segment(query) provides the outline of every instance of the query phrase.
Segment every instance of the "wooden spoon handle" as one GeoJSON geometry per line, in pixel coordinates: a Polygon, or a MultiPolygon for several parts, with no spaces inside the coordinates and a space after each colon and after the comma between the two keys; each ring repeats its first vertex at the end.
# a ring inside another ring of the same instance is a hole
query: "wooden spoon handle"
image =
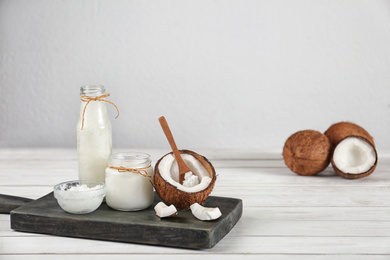
{"type": "Polygon", "coordinates": [[[187,172],[191,171],[188,166],[187,166],[183,160],[177,147],[167,122],[164,116],[163,116],[158,119],[162,128],[173,151],[175,157],[178,164],[179,170],[179,181],[182,185],[184,178],[184,174],[187,172]]]}
{"type": "Polygon", "coordinates": [[[158,119],[166,137],[172,149],[175,156],[176,156],[176,153],[178,153],[180,154],[177,147],[170,129],[168,124],[164,116],[163,116],[158,119]]]}

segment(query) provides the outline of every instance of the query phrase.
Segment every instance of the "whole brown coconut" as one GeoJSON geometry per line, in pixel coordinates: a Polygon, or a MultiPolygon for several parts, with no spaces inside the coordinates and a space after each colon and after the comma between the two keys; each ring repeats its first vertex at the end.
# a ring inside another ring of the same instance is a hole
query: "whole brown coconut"
{"type": "Polygon", "coordinates": [[[340,122],[332,125],[326,130],[324,134],[328,137],[334,149],[337,144],[343,139],[348,136],[359,136],[363,137],[367,140],[374,146],[375,146],[373,138],[365,129],[358,125],[350,122],[340,122]]]}
{"type": "Polygon", "coordinates": [[[331,144],[326,135],[314,130],[304,130],[295,133],[289,137],[285,143],[283,150],[283,156],[285,163],[290,170],[298,174],[307,176],[314,175],[326,169],[330,162],[331,156],[331,144]]]}
{"type": "Polygon", "coordinates": [[[211,179],[209,185],[205,188],[196,192],[187,192],[180,189],[168,182],[163,178],[159,168],[160,164],[168,155],[172,154],[172,152],[167,154],[160,158],[156,164],[155,168],[154,179],[154,183],[156,192],[164,202],[168,205],[173,204],[177,209],[184,210],[189,209],[192,204],[195,203],[203,204],[211,192],[214,186],[216,179],[216,173],[214,168],[207,158],[196,153],[192,151],[186,150],[180,150],[180,154],[189,154],[196,158],[205,168],[209,174],[211,179]]]}

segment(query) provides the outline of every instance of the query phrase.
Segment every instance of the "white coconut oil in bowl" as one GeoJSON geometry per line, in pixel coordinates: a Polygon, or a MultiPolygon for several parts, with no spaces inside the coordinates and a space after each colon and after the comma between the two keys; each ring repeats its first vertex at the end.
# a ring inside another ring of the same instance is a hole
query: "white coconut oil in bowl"
{"type": "Polygon", "coordinates": [[[105,184],[102,182],[76,180],[76,181],[63,182],[54,186],[54,196],[57,200],[58,203],[63,210],[69,213],[76,214],[85,214],[90,213],[96,210],[101,204],[105,196],[106,192],[105,184]]]}

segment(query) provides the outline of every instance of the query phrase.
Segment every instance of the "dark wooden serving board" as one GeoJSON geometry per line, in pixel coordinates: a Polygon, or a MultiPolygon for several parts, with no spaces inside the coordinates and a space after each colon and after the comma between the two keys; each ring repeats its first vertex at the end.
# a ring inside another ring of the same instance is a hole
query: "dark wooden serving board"
{"type": "Polygon", "coordinates": [[[179,211],[177,216],[161,219],[155,215],[154,206],[161,200],[155,193],[155,199],[153,205],[147,209],[135,212],[124,212],[113,210],[104,203],[94,212],[83,215],[76,215],[67,213],[60,208],[52,193],[11,211],[11,228],[18,231],[84,238],[146,244],[186,248],[199,249],[213,248],[234,226],[242,216],[242,200],[231,198],[209,196],[205,204],[208,207],[219,207],[223,215],[219,219],[212,221],[201,221],[195,218],[190,211],[179,211]]]}

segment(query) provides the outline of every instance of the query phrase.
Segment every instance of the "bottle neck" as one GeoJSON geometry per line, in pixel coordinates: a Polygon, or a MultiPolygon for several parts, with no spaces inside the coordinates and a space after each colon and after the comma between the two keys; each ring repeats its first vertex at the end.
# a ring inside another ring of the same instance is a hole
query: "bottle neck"
{"type": "Polygon", "coordinates": [[[87,86],[82,86],[80,89],[80,96],[86,96],[95,97],[100,96],[104,94],[105,94],[105,90],[104,86],[96,85],[85,85],[87,86]]]}
{"type": "Polygon", "coordinates": [[[96,101],[94,100],[90,100],[85,97],[95,98],[104,95],[105,91],[104,86],[87,85],[89,86],[82,86],[80,89],[81,101],[80,112],[80,116],[78,125],[78,129],[84,129],[84,127],[89,128],[100,127],[107,127],[111,128],[107,112],[106,106],[106,102],[103,102],[104,98],[96,101]]]}

